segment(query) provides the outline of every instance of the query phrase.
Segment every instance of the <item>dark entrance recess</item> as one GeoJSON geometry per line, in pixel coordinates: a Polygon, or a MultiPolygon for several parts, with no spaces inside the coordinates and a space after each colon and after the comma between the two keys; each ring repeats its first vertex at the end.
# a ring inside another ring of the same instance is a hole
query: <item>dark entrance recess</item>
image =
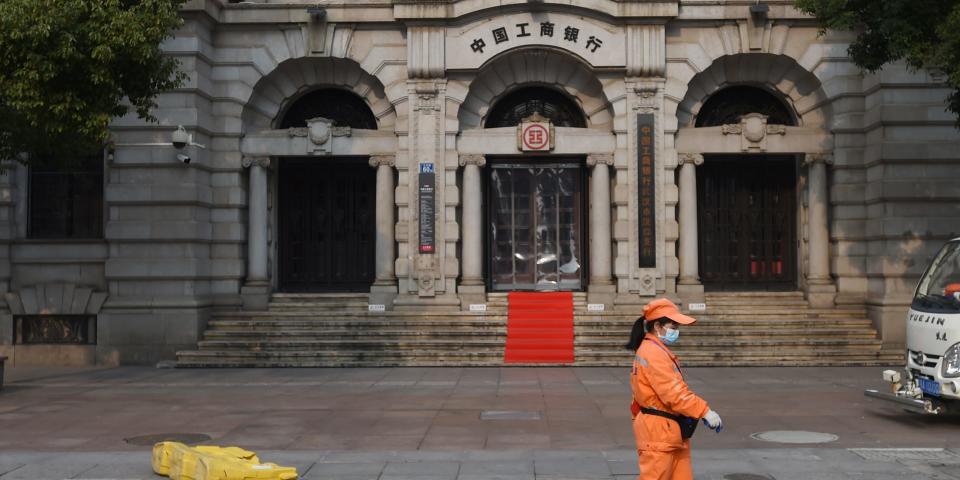
{"type": "Polygon", "coordinates": [[[701,280],[707,290],[791,290],[796,288],[796,187],[797,183],[796,160],[791,156],[734,156],[712,155],[705,157],[705,163],[697,169],[698,214],[699,230],[699,265],[701,280]]]}
{"type": "Polygon", "coordinates": [[[485,128],[494,128],[516,126],[525,118],[537,113],[551,120],[554,126],[584,128],[586,124],[585,116],[578,104],[564,94],[552,89],[543,87],[524,87],[513,91],[497,101],[486,116],[485,128]]]}
{"type": "Polygon", "coordinates": [[[374,279],[375,235],[375,170],[369,167],[365,159],[291,159],[281,159],[279,175],[279,272],[281,290],[292,292],[354,292],[368,291],[374,279]]]}
{"type": "Polygon", "coordinates": [[[585,268],[583,170],[580,162],[571,159],[535,161],[518,158],[492,162],[488,169],[487,190],[487,230],[488,260],[487,271],[491,290],[500,291],[523,290],[569,291],[582,289],[585,268]]]}

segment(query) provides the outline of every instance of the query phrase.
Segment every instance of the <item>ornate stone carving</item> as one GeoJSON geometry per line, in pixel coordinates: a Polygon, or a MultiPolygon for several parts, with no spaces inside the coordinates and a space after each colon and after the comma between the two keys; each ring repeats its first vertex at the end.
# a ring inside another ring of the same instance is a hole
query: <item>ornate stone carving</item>
{"type": "Polygon", "coordinates": [[[418,296],[423,297],[431,297],[435,296],[434,257],[433,255],[418,255],[416,264],[418,296]]]}
{"type": "Polygon", "coordinates": [[[334,126],[332,120],[321,117],[312,118],[307,120],[308,127],[292,127],[287,129],[287,135],[292,138],[295,137],[308,137],[311,143],[307,145],[307,153],[319,153],[328,154],[332,152],[332,145],[330,141],[332,137],[348,137],[352,135],[352,129],[348,126],[334,126]]]}
{"type": "Polygon", "coordinates": [[[657,95],[659,88],[657,84],[645,83],[634,85],[633,90],[636,96],[635,103],[633,107],[634,110],[655,110],[659,108],[657,95]]]}
{"type": "Polygon", "coordinates": [[[415,111],[423,111],[425,114],[430,115],[434,112],[440,111],[440,107],[436,100],[436,94],[426,93],[418,93],[416,97],[416,102],[414,108],[415,111]]]}
{"type": "Polygon", "coordinates": [[[376,168],[382,165],[385,165],[391,167],[395,167],[395,161],[396,157],[393,155],[372,155],[369,160],[369,166],[376,168]]]}
{"type": "Polygon", "coordinates": [[[271,158],[266,156],[255,157],[247,156],[243,156],[241,162],[242,168],[248,168],[254,165],[264,168],[271,168],[271,158]]]}
{"type": "Polygon", "coordinates": [[[691,164],[695,166],[699,166],[703,164],[704,158],[702,154],[696,153],[678,153],[678,164],[682,165],[687,164],[691,164]]]}
{"type": "Polygon", "coordinates": [[[785,125],[766,125],[766,135],[785,135],[787,131],[785,125]]]}
{"type": "Polygon", "coordinates": [[[612,166],[614,163],[614,154],[591,154],[587,156],[586,162],[587,166],[592,167],[598,165],[603,165],[612,166]]]}
{"type": "Polygon", "coordinates": [[[486,159],[484,155],[476,154],[464,154],[459,156],[459,165],[462,166],[471,165],[475,165],[480,168],[484,167],[486,163],[486,159]]]}
{"type": "Polygon", "coordinates": [[[804,155],[803,165],[809,167],[818,162],[822,162],[826,165],[834,165],[834,158],[832,154],[826,153],[809,153],[804,155]]]}
{"type": "Polygon", "coordinates": [[[415,95],[413,110],[422,112],[427,115],[431,115],[435,112],[439,112],[441,109],[438,98],[440,88],[434,81],[421,81],[416,83],[412,93],[415,95]]]}
{"type": "Polygon", "coordinates": [[[740,124],[725,124],[721,126],[721,131],[724,135],[733,134],[742,134],[742,129],[740,124]]]}
{"type": "Polygon", "coordinates": [[[740,124],[726,124],[721,126],[721,131],[724,135],[735,134],[741,135],[741,151],[767,151],[767,139],[768,135],[785,135],[787,131],[785,125],[767,125],[768,116],[757,113],[750,113],[740,117],[740,124]]]}
{"type": "Polygon", "coordinates": [[[331,133],[331,128],[333,124],[332,120],[320,117],[309,119],[307,121],[310,142],[316,145],[321,145],[326,143],[330,139],[331,133]]]}
{"type": "Polygon", "coordinates": [[[649,273],[641,275],[640,282],[641,293],[655,293],[655,279],[653,275],[649,273]]]}

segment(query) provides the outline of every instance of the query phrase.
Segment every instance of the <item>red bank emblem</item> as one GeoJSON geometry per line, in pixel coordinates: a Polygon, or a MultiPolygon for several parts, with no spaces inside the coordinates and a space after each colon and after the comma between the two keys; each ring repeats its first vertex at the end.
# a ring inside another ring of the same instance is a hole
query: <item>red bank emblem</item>
{"type": "Polygon", "coordinates": [[[521,149],[524,151],[549,151],[551,146],[551,131],[549,124],[541,123],[527,123],[522,126],[521,135],[521,149]]]}

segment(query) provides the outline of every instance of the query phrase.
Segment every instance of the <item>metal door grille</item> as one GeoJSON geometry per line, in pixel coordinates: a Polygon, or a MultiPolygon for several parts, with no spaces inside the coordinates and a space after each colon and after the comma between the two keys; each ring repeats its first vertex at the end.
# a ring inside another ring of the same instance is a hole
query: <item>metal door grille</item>
{"type": "Polygon", "coordinates": [[[279,270],[281,289],[287,291],[367,291],[374,279],[375,235],[375,170],[369,167],[365,161],[353,161],[285,159],[281,161],[279,184],[279,246],[279,270]]]}
{"type": "Polygon", "coordinates": [[[697,172],[698,213],[699,221],[700,275],[705,287],[711,290],[788,290],[796,287],[796,160],[791,157],[709,156],[697,172]]]}

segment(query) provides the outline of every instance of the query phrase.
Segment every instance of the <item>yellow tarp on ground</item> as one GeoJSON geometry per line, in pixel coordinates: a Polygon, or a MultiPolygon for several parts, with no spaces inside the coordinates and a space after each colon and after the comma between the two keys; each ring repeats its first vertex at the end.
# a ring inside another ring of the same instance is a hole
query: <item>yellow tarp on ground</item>
{"type": "Polygon", "coordinates": [[[255,453],[238,447],[196,446],[192,447],[176,442],[160,442],[154,445],[152,456],[152,468],[157,474],[167,476],[172,480],[293,480],[299,478],[295,467],[284,467],[271,463],[261,463],[255,453]]]}

